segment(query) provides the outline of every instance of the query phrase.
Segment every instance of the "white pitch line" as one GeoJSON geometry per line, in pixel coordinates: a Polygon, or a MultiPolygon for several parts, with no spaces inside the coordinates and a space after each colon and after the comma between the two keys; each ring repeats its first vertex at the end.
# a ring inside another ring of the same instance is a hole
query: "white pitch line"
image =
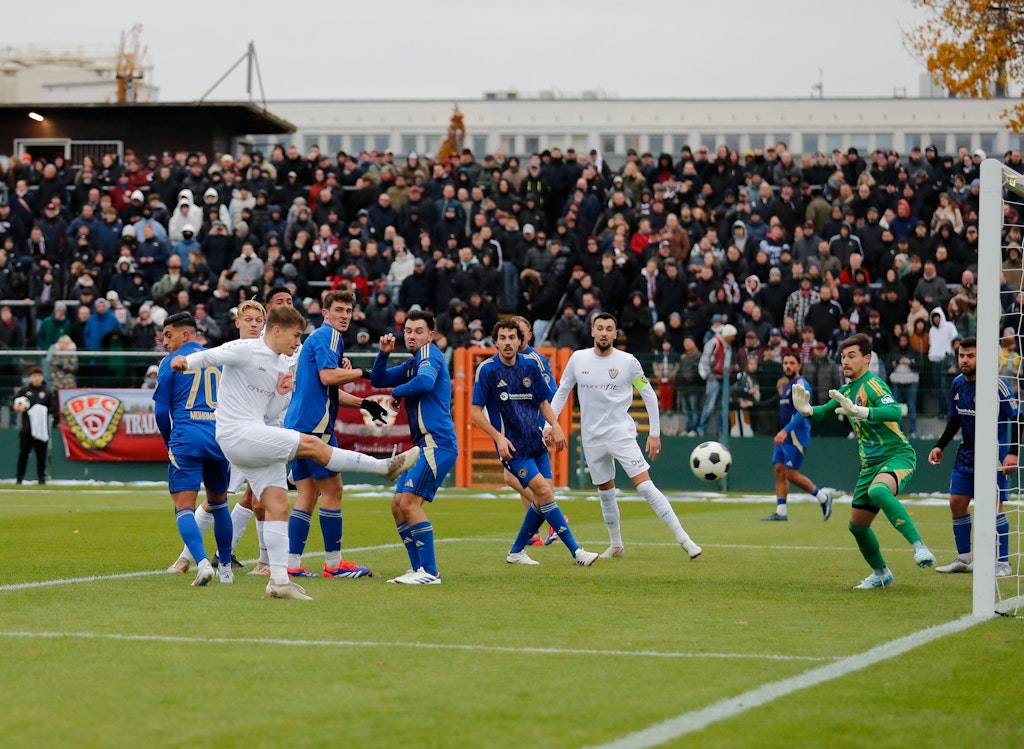
{"type": "Polygon", "coordinates": [[[703,729],[712,724],[733,717],[791,694],[847,675],[895,657],[938,639],[967,629],[990,618],[968,615],[957,620],[925,629],[883,644],[862,653],[852,655],[792,677],[769,683],[757,688],[653,725],[648,728],[588,749],[648,749],[703,729]]]}
{"type": "Polygon", "coordinates": [[[670,659],[692,658],[830,662],[836,658],[771,654],[713,653],[661,651],[640,651],[478,645],[452,643],[396,642],[338,640],[293,640],[269,638],[247,638],[201,637],[82,632],[36,632],[12,631],[0,633],[1,638],[16,638],[113,640],[117,641],[175,643],[194,645],[213,644],[240,645],[263,645],[289,647],[401,648],[503,653],[526,653],[550,655],[569,655],[635,657],[670,659]]]}
{"type": "MultiPolygon", "coordinates": [[[[169,574],[163,569],[69,578],[65,578],[0,585],[0,593],[6,592],[112,580],[136,578],[169,574]]],[[[769,545],[714,544],[704,544],[704,548],[766,550],[811,551],[850,551],[845,547],[789,546],[769,545]]],[[[507,538],[495,536],[496,537],[471,537],[438,539],[434,542],[438,544],[467,542],[476,543],[507,543],[507,538]]],[[[384,544],[369,546],[346,548],[345,552],[358,553],[403,548],[398,544],[384,544]]],[[[630,546],[666,547],[676,547],[678,544],[667,542],[632,542],[630,546]]],[[[304,556],[309,557],[323,556],[324,551],[307,552],[304,556]]],[[[244,563],[253,564],[258,560],[248,558],[244,563]]],[[[886,548],[882,551],[896,551],[896,548],[886,548]]]]}
{"type": "MultiPolygon", "coordinates": [[[[0,592],[49,587],[81,583],[171,574],[164,570],[149,570],[136,572],[116,573],[108,575],[58,579],[0,585],[0,592]]],[[[361,552],[400,548],[405,548],[398,544],[385,544],[380,545],[348,548],[344,551],[354,553],[361,552]]],[[[475,541],[492,541],[496,539],[474,538],[453,538],[449,539],[438,539],[434,543],[445,543],[475,541]]],[[[325,552],[314,552],[307,552],[304,556],[311,557],[323,556],[325,552]]],[[[253,565],[257,560],[253,559],[244,561],[253,565]]]]}

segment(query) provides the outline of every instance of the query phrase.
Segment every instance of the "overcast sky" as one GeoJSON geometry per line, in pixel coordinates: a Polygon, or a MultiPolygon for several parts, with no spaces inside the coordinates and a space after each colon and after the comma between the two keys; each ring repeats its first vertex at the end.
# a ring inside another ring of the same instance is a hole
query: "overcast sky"
{"type": "MultiPolygon", "coordinates": [[[[687,0],[518,0],[509,3],[478,0],[343,2],[326,0],[229,2],[222,0],[120,3],[121,20],[112,20],[111,6],[72,0],[49,0],[45,4],[5,3],[0,47],[31,44],[44,48],[81,44],[117,46],[120,32],[139,22],[161,102],[199,99],[245,52],[249,41],[254,41],[267,99],[315,99],[404,98],[478,99],[485,90],[515,88],[525,93],[554,87],[570,93],[600,88],[619,97],[721,98],[810,96],[820,77],[826,97],[891,96],[896,88],[916,97],[923,68],[902,46],[900,27],[911,28],[921,20],[906,0],[718,0],[714,2],[687,0]]],[[[246,98],[245,68],[242,64],[208,98],[212,100],[246,98]]]]}

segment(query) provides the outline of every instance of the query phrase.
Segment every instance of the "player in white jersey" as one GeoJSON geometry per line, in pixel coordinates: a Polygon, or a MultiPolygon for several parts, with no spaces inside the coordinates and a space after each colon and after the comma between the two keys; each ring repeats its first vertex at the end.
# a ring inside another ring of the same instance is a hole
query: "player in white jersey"
{"type": "MultiPolygon", "coordinates": [[[[255,515],[259,547],[259,558],[250,575],[269,575],[269,566],[262,534],[264,517],[263,511],[240,471],[233,466],[228,488],[229,494],[244,492],[241,500],[235,504],[231,514],[233,528],[232,551],[236,548],[245,532],[249,519],[255,515]]],[[[253,300],[247,300],[238,305],[235,323],[241,339],[259,338],[263,335],[266,321],[266,307],[253,300]]],[[[281,286],[272,288],[267,299],[267,308],[279,306],[294,307],[291,291],[281,286]]],[[[170,573],[187,573],[193,560],[186,545],[182,550],[177,560],[166,570],[170,573]]],[[[195,518],[201,533],[205,534],[214,521],[205,501],[196,511],[195,518]]],[[[290,358],[292,372],[302,344],[290,358]]],[[[244,567],[232,553],[232,568],[244,567]]],[[[279,418],[273,425],[281,426],[279,418]]]]}
{"type": "Polygon", "coordinates": [[[296,457],[310,458],[334,471],[350,470],[376,473],[392,480],[416,463],[420,449],[414,448],[386,461],[350,451],[333,448],[315,437],[264,423],[279,416],[288,405],[287,395],[295,385],[286,355],[294,354],[306,325],[305,317],[292,308],[282,306],[269,310],[264,338],[232,341],[217,348],[201,351],[187,357],[177,356],[171,362],[172,369],[179,371],[206,366],[223,366],[223,371],[218,398],[216,434],[218,443],[229,461],[240,469],[266,512],[264,531],[270,566],[270,579],[266,591],[269,597],[309,600],[304,590],[290,581],[287,572],[289,507],[287,493],[286,462],[296,457]]]}
{"type": "Polygon", "coordinates": [[[637,389],[643,399],[649,419],[649,434],[646,446],[651,460],[655,459],[661,451],[660,420],[657,397],[635,356],[612,347],[619,331],[615,317],[607,313],[598,313],[592,321],[593,348],[574,352],[568,361],[551,404],[557,418],[575,386],[580,409],[582,446],[591,478],[598,489],[604,519],[610,535],[610,546],[601,556],[605,558],[621,557],[624,551],[614,482],[616,461],[621,466],[639,492],[668,527],[692,560],[703,551],[683,529],[669,501],[650,479],[650,466],[638,445],[636,424],[628,412],[633,400],[633,388],[637,389]]]}

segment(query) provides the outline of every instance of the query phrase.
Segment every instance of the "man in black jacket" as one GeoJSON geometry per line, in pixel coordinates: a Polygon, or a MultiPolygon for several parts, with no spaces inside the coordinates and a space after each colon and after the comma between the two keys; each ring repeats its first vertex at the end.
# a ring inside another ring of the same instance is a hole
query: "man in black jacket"
{"type": "Polygon", "coordinates": [[[44,374],[42,368],[37,365],[30,370],[30,383],[16,391],[13,407],[15,411],[22,414],[19,453],[16,474],[17,485],[23,483],[30,452],[34,451],[36,455],[37,472],[39,484],[46,484],[46,465],[50,428],[50,418],[56,415],[57,407],[55,395],[44,383],[44,374]],[[34,412],[31,410],[37,406],[42,406],[34,412]]]}

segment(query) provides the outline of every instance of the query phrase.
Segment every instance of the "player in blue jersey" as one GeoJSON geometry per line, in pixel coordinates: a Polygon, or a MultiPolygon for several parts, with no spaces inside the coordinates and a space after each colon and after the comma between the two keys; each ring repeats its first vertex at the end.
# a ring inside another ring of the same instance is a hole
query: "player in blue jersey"
{"type": "Polygon", "coordinates": [[[492,335],[499,354],[483,361],[477,369],[472,398],[472,416],[475,424],[492,438],[505,468],[516,477],[519,483],[530,490],[532,501],[506,559],[509,564],[537,565],[524,548],[545,520],[552,526],[580,566],[591,566],[599,555],[580,548],[564,520],[548,482],[552,475],[550,459],[538,416],[551,426],[550,438],[558,451],[566,448],[565,436],[551,408],[550,400],[554,392],[537,363],[518,353],[523,340],[521,329],[516,319],[496,322],[492,335]]]}
{"type": "MultiPolygon", "coordinates": [[[[530,345],[533,335],[531,324],[525,317],[515,316],[509,319],[516,321],[520,328],[522,335],[519,351],[526,359],[534,361],[541,369],[546,383],[553,393],[558,388],[547,358],[530,345]]],[[[522,485],[513,473],[506,469],[503,473],[506,484],[519,493],[525,511],[535,504],[532,490],[522,485]]],[[[550,544],[560,539],[554,528],[549,525],[549,530],[547,535],[543,540],[538,532],[530,538],[527,544],[537,546],[550,544]]],[[[538,413],[538,424],[542,429],[545,423],[543,416],[538,413]]],[[[549,476],[548,484],[553,488],[553,478],[549,476]]],[[[567,525],[568,517],[563,514],[563,520],[567,525]]]]}
{"type": "MultiPolygon", "coordinates": [[[[338,388],[365,377],[364,370],[353,369],[344,355],[343,333],[349,328],[355,299],[351,290],[332,290],[323,295],[324,322],[303,344],[298,360],[295,385],[284,422],[286,428],[313,435],[333,447],[338,445],[334,426],[339,406],[359,408],[367,411],[375,421],[386,421],[387,410],[375,401],[356,397],[338,388]]],[[[302,565],[301,558],[309,535],[312,511],[321,496],[319,521],[324,543],[325,559],[322,576],[354,578],[372,575],[370,568],[343,560],[341,551],[343,530],[341,475],[308,458],[295,458],[291,464],[292,480],[297,490],[297,497],[289,518],[289,555],[288,574],[293,577],[315,577],[302,565]]]]}
{"type": "MultiPolygon", "coordinates": [[[[205,586],[215,574],[204,548],[201,532],[195,520],[196,502],[200,485],[205,484],[209,511],[213,518],[219,562],[217,573],[222,583],[233,583],[231,560],[232,523],[226,496],[230,471],[229,464],[216,440],[215,408],[221,371],[217,366],[210,366],[176,372],[171,369],[172,356],[167,356],[161,363],[153,396],[156,421],[168,450],[168,487],[174,502],[178,530],[197,565],[197,575],[192,585],[205,586]]],[[[205,349],[194,340],[197,334],[196,323],[190,313],[184,312],[166,317],[162,334],[166,350],[171,354],[185,356],[205,349]]]]}
{"type": "MultiPolygon", "coordinates": [[[[968,506],[974,497],[974,485],[976,418],[975,404],[977,343],[974,337],[962,340],[958,354],[958,363],[961,372],[951,385],[949,415],[945,430],[929,454],[929,462],[934,465],[940,465],[944,450],[959,430],[963,438],[957,451],[951,476],[949,501],[952,517],[953,532],[957,555],[950,563],[936,568],[939,573],[960,573],[973,571],[972,544],[972,519],[968,506]]],[[[997,477],[999,495],[996,522],[998,545],[998,556],[995,574],[999,577],[1010,575],[1009,553],[1009,521],[1004,511],[1004,502],[1007,496],[1008,475],[1016,472],[1018,465],[1018,443],[1016,427],[1019,409],[1017,401],[1008,383],[1002,377],[998,381],[999,404],[998,419],[999,457],[1003,466],[997,477]]]]}
{"type": "Polygon", "coordinates": [[[832,515],[833,490],[828,488],[818,488],[812,480],[799,472],[810,440],[810,422],[792,405],[791,392],[794,384],[799,383],[810,392],[810,384],[802,377],[800,358],[795,354],[787,351],[782,358],[784,378],[780,395],[780,430],[775,436],[772,462],[774,469],[777,507],[775,513],[761,519],[765,521],[788,521],[787,504],[790,482],[818,499],[825,521],[832,515]]]}
{"type": "Polygon", "coordinates": [[[433,342],[436,333],[434,317],[429,311],[415,310],[407,315],[403,331],[406,348],[413,356],[397,366],[388,367],[388,357],[396,348],[395,335],[388,333],[380,338],[380,350],[373,364],[371,380],[374,387],[392,387],[391,408],[396,411],[404,400],[413,443],[422,450],[416,465],[399,477],[391,507],[398,533],[408,553],[412,568],[387,582],[401,584],[441,584],[434,549],[434,531],[422,505],[432,500],[459,455],[451,407],[452,393],[451,382],[444,355],[433,342]]]}

